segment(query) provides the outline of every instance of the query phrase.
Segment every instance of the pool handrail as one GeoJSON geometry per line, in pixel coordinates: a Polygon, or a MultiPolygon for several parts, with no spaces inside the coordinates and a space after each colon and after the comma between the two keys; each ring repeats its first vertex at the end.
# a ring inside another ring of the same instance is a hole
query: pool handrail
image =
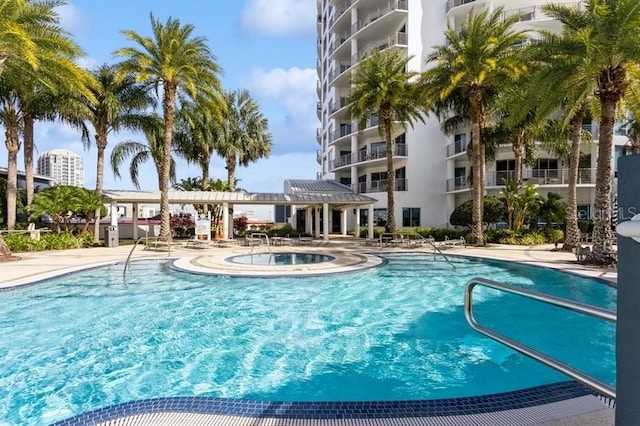
{"type": "Polygon", "coordinates": [[[465,292],[464,308],[467,321],[473,329],[529,357],[570,377],[580,383],[592,389],[601,395],[614,400],[616,399],[616,388],[598,379],[557,360],[519,342],[479,324],[473,314],[472,306],[473,300],[473,291],[475,287],[480,286],[491,288],[495,290],[507,292],[538,301],[611,322],[617,323],[617,312],[563,298],[545,294],[527,289],[478,277],[469,280],[466,285],[465,292]]]}
{"type": "Polygon", "coordinates": [[[250,234],[250,238],[251,244],[250,242],[251,248],[251,252],[253,252],[253,241],[257,239],[261,240],[262,236],[263,237],[265,238],[269,254],[271,254],[271,248],[268,234],[264,233],[252,233],[250,234]]]}
{"type": "MultiPolygon", "coordinates": [[[[158,241],[160,237],[152,237],[146,236],[144,237],[140,237],[133,245],[132,249],[131,249],[125,262],[123,273],[123,278],[125,278],[127,272],[130,268],[130,260],[134,251],[138,244],[145,240],[145,246],[148,246],[149,240],[153,240],[158,241]]],[[[168,255],[171,256],[171,245],[169,244],[167,245],[168,251],[168,255]]]]}

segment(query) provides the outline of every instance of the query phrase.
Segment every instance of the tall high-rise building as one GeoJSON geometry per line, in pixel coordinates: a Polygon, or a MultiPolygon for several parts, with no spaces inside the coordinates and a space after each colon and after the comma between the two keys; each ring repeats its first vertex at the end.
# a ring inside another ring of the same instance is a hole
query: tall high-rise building
{"type": "MultiPolygon", "coordinates": [[[[386,180],[387,174],[385,142],[378,131],[378,118],[371,115],[363,132],[347,115],[346,100],[351,88],[350,78],[354,69],[371,51],[391,48],[400,49],[409,59],[408,66],[412,71],[423,72],[428,67],[424,60],[432,51],[433,46],[445,44],[444,32],[448,25],[458,29],[470,13],[491,12],[502,6],[504,16],[516,14],[521,18],[514,26],[516,30],[559,29],[561,25],[543,12],[542,7],[549,0],[317,0],[317,49],[318,95],[317,114],[321,124],[317,132],[317,160],[321,167],[318,179],[332,179],[379,200],[374,209],[375,223],[384,225],[387,214],[386,180]]],[[[467,151],[470,141],[470,129],[461,127],[453,134],[443,134],[439,120],[431,114],[424,123],[418,121],[395,134],[393,146],[393,164],[395,176],[395,190],[394,194],[396,226],[447,226],[454,208],[472,197],[471,166],[467,151]]],[[[568,180],[568,163],[545,151],[540,144],[535,164],[524,165],[523,177],[538,186],[541,196],[551,192],[565,194],[568,180]]],[[[583,144],[578,191],[578,211],[586,217],[590,216],[595,194],[596,142],[592,144],[583,144]]],[[[486,167],[486,194],[498,196],[503,186],[503,178],[513,176],[515,162],[511,144],[498,146],[495,161],[488,161],[486,167]]],[[[611,160],[615,171],[617,157],[622,154],[627,138],[620,131],[614,138],[615,157],[611,160]]],[[[597,124],[589,119],[583,124],[597,138],[597,124]]],[[[362,209],[353,213],[360,215],[360,223],[366,223],[367,210],[362,209]]],[[[564,0],[562,4],[579,4],[580,0],[564,0]]]]}
{"type": "Polygon", "coordinates": [[[46,151],[39,155],[37,163],[37,173],[54,178],[55,185],[64,185],[84,187],[84,171],[82,157],[72,151],[64,149],[54,149],[56,150],[46,151]]]}

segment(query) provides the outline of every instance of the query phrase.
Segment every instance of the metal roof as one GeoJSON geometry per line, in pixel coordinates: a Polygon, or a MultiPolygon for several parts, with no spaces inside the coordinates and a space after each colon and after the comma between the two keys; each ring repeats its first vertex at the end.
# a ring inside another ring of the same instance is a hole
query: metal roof
{"type": "Polygon", "coordinates": [[[348,186],[341,184],[334,180],[307,180],[294,179],[290,180],[285,180],[285,187],[294,193],[352,193],[352,189],[348,186]]]}
{"type": "MultiPolygon", "coordinates": [[[[350,192],[318,193],[294,193],[290,194],[276,193],[221,192],[201,191],[169,191],[169,204],[216,204],[227,202],[234,204],[242,204],[291,205],[304,205],[328,203],[334,205],[363,205],[376,203],[376,199],[363,195],[350,192]]],[[[160,203],[160,192],[132,191],[122,191],[106,190],[102,193],[108,201],[124,203],[160,203]]]]}

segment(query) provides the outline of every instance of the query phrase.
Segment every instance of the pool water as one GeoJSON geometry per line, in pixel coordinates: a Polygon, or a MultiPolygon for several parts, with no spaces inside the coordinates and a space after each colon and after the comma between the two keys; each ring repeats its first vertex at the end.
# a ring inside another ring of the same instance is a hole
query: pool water
{"type": "MultiPolygon", "coordinates": [[[[478,334],[467,325],[463,311],[463,288],[469,278],[481,276],[612,309],[615,305],[616,291],[603,283],[553,271],[523,265],[454,258],[455,271],[446,261],[426,254],[387,255],[388,265],[357,273],[304,278],[237,278],[188,274],[172,270],[165,262],[134,262],[125,284],[122,279],[122,265],[93,269],[24,288],[3,292],[0,312],[0,425],[47,424],[101,407],[134,400],[167,396],[200,396],[289,401],[417,400],[489,394],[567,380],[567,378],[478,334]]],[[[613,384],[615,371],[614,344],[615,329],[612,325],[514,296],[480,288],[475,293],[474,313],[481,322],[613,384]]]]}
{"type": "Polygon", "coordinates": [[[226,261],[237,264],[256,265],[277,265],[281,266],[286,265],[300,265],[315,264],[335,260],[335,257],[327,255],[314,253],[304,253],[282,252],[276,253],[258,253],[233,256],[226,259],[226,261]]]}

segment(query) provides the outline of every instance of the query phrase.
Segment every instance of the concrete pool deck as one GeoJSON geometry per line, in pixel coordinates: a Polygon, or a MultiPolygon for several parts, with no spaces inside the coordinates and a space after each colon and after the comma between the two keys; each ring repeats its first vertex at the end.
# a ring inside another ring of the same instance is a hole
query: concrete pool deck
{"type": "MultiPolygon", "coordinates": [[[[594,396],[583,396],[578,398],[527,408],[475,415],[448,417],[428,417],[345,419],[295,419],[261,418],[216,414],[188,413],[157,413],[139,414],[116,420],[88,424],[123,425],[302,425],[432,425],[456,425],[461,424],[478,425],[545,425],[549,426],[590,425],[614,425],[614,412],[594,396]]],[[[109,247],[27,253],[20,253],[21,260],[0,263],[0,289],[23,285],[93,266],[118,263],[123,265],[133,246],[109,247]]],[[[274,252],[307,252],[331,254],[337,258],[335,262],[290,267],[292,276],[332,272],[341,273],[377,265],[375,253],[394,252],[433,252],[429,247],[411,248],[365,246],[364,242],[348,238],[338,238],[329,242],[317,241],[311,246],[280,246],[272,248],[274,252]]],[[[527,246],[493,245],[489,247],[459,247],[443,251],[447,254],[511,261],[558,269],[577,274],[602,279],[615,284],[617,277],[616,271],[582,266],[576,263],[575,254],[552,251],[553,245],[527,246]]],[[[166,251],[145,250],[140,246],[133,251],[131,260],[172,258],[176,267],[199,273],[215,273],[233,275],[247,265],[231,265],[223,259],[236,254],[246,254],[251,252],[251,247],[233,246],[224,248],[214,247],[204,249],[184,248],[173,248],[170,254],[166,251]]],[[[282,267],[262,266],[258,269],[251,264],[252,275],[282,274],[282,267]]],[[[254,248],[254,252],[265,252],[266,248],[254,248]]]]}

